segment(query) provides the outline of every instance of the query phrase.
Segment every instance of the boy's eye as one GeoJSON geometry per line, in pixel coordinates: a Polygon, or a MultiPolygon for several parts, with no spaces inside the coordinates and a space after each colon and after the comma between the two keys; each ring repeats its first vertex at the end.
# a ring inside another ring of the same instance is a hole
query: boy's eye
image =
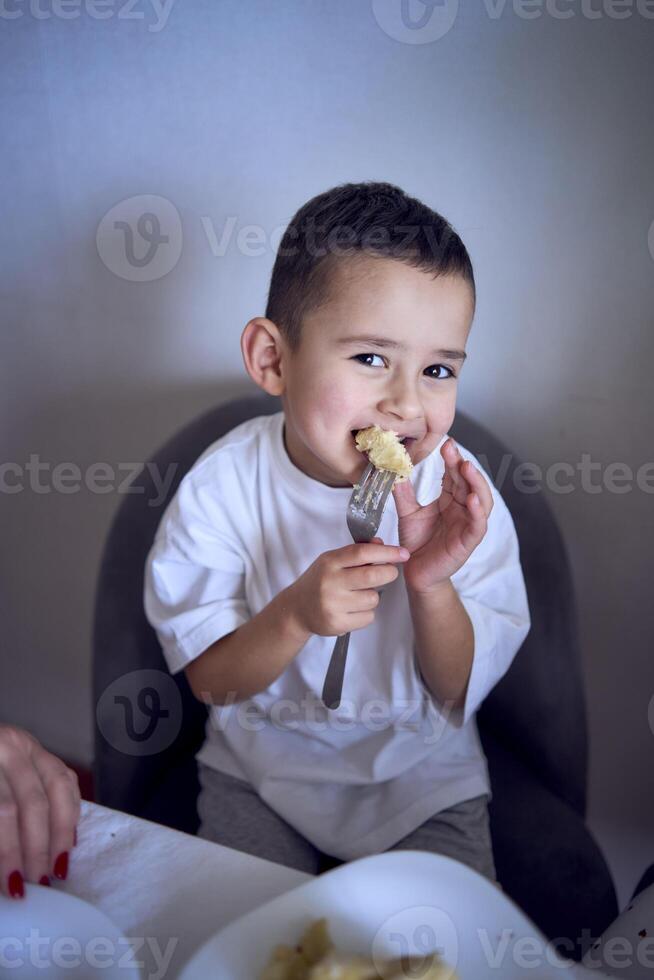
{"type": "MultiPolygon", "coordinates": [[[[455,373],[452,369],[445,365],[437,364],[431,366],[425,370],[430,371],[434,370],[448,372],[444,375],[437,375],[439,376],[429,375],[435,380],[445,380],[456,377],[455,373]]],[[[363,353],[361,354],[354,355],[352,359],[356,360],[360,363],[364,363],[360,359],[374,358],[377,357],[383,360],[384,359],[380,355],[373,353],[363,353]]],[[[369,367],[373,365],[365,365],[369,367]]]]}
{"type": "Polygon", "coordinates": [[[358,361],[361,363],[360,359],[364,358],[373,358],[377,357],[381,359],[380,355],[373,353],[363,353],[355,355],[353,359],[358,361]]]}
{"type": "Polygon", "coordinates": [[[432,369],[441,370],[447,372],[444,376],[442,375],[434,378],[437,380],[446,380],[450,378],[455,378],[456,376],[455,372],[450,368],[445,365],[437,364],[439,365],[433,365],[425,370],[431,371],[432,369]]]}

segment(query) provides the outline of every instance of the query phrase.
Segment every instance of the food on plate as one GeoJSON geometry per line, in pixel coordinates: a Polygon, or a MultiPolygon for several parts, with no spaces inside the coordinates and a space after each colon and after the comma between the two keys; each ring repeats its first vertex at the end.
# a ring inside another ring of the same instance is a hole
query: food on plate
{"type": "Polygon", "coordinates": [[[409,455],[397,434],[394,430],[385,430],[376,425],[357,431],[355,437],[356,448],[361,452],[367,453],[369,461],[378,469],[389,470],[397,474],[395,482],[397,483],[406,481],[413,469],[413,464],[409,455]]]}
{"type": "Polygon", "coordinates": [[[330,939],[326,919],[322,917],[310,924],[295,947],[279,945],[274,949],[269,963],[258,980],[404,980],[408,977],[418,977],[422,980],[457,980],[454,971],[441,960],[436,953],[381,961],[377,958],[376,962],[362,956],[347,955],[335,949],[330,939]]]}
{"type": "Polygon", "coordinates": [[[281,945],[275,946],[269,962],[259,980],[301,980],[311,977],[311,969],[325,957],[332,945],[328,934],[326,918],[316,920],[306,929],[296,947],[281,945]]]}

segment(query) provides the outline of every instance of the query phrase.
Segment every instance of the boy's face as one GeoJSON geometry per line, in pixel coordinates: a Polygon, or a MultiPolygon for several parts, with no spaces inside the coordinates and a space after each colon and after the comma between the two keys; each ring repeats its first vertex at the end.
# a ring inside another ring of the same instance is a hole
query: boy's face
{"type": "Polygon", "coordinates": [[[292,462],[307,475],[329,486],[344,487],[357,483],[368,463],[367,456],[356,449],[353,431],[375,425],[415,437],[406,447],[414,465],[430,454],[448,432],[454,418],[459,374],[464,362],[455,352],[464,352],[474,313],[471,288],[460,276],[436,278],[394,259],[362,257],[339,262],[331,274],[328,302],[304,318],[300,348],[292,356],[286,347],[283,356],[285,443],[292,462]],[[382,347],[365,340],[354,341],[360,334],[390,342],[382,347]]]}

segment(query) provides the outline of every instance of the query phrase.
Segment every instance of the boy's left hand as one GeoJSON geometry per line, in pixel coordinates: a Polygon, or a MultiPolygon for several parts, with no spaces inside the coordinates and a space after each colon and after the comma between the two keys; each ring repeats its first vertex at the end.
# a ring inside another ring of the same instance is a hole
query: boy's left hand
{"type": "Polygon", "coordinates": [[[465,562],[486,534],[488,518],[494,505],[491,489],[479,470],[470,461],[464,461],[453,440],[449,438],[440,449],[445,465],[441,495],[425,507],[417,502],[413,485],[410,480],[395,484],[392,490],[398,515],[399,543],[411,552],[411,558],[404,562],[402,568],[407,587],[417,592],[430,592],[450,578],[465,562]]]}

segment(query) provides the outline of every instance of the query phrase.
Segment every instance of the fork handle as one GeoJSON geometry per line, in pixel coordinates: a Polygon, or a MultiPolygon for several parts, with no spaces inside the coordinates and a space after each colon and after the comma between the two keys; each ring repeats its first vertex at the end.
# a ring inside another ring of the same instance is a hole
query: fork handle
{"type": "Polygon", "coordinates": [[[341,698],[343,682],[350,632],[337,637],[329,663],[322,692],[322,701],[327,708],[332,710],[338,708],[341,698]]]}

